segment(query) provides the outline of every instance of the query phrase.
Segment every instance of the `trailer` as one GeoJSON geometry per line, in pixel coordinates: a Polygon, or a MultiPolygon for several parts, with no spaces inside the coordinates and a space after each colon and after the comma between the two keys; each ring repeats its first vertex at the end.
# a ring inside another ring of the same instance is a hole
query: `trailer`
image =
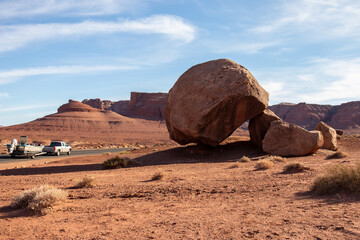
{"type": "Polygon", "coordinates": [[[17,156],[28,157],[34,159],[35,157],[36,156],[45,154],[47,153],[43,151],[44,146],[41,145],[37,146],[33,144],[28,144],[27,141],[27,136],[21,136],[20,139],[19,144],[18,144],[16,139],[12,139],[11,144],[7,144],[8,153],[9,153],[12,158],[14,158],[17,156]]]}

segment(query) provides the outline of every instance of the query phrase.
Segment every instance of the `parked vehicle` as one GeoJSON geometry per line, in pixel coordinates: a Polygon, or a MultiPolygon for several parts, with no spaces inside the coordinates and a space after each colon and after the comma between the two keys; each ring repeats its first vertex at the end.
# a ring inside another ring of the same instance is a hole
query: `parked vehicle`
{"type": "Polygon", "coordinates": [[[45,146],[42,151],[48,154],[48,155],[53,154],[58,156],[62,153],[67,153],[67,155],[70,155],[71,153],[71,146],[67,145],[65,142],[61,141],[52,141],[50,145],[49,146],[45,146]]]}
{"type": "Polygon", "coordinates": [[[34,156],[45,154],[43,151],[44,146],[40,145],[30,144],[27,143],[27,136],[21,136],[20,138],[19,145],[16,139],[12,139],[11,144],[7,144],[8,153],[10,154],[13,159],[17,156],[22,156],[29,157],[33,159],[36,157],[34,156]]]}

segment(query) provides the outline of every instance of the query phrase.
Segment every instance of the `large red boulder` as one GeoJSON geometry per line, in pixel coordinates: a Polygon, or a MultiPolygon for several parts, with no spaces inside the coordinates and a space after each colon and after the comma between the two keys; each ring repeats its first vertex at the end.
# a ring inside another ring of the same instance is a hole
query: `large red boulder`
{"type": "Polygon", "coordinates": [[[267,107],[269,94],[264,90],[250,72],[244,67],[231,60],[225,59],[220,59],[207,62],[193,66],[182,75],[180,77],[170,91],[166,102],[165,117],[166,122],[171,139],[181,144],[194,143],[200,143],[211,146],[216,146],[226,138],[243,123],[248,120],[261,113],[267,107]]]}

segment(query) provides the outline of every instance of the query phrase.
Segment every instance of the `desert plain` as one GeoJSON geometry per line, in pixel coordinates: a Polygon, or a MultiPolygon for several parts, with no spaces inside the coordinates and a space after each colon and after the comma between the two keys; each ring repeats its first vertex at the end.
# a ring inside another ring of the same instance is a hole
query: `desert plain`
{"type": "Polygon", "coordinates": [[[333,151],[321,150],[310,156],[286,158],[282,161],[275,161],[274,167],[266,170],[255,170],[255,164],[267,155],[254,146],[247,136],[233,135],[215,149],[195,145],[181,146],[169,141],[165,143],[144,146],[119,155],[138,161],[139,165],[107,170],[102,169],[102,163],[117,153],[86,156],[55,157],[36,160],[4,163],[0,164],[1,191],[0,206],[0,239],[7,239],[360,239],[360,211],[358,195],[344,193],[325,195],[320,195],[310,191],[315,178],[322,174],[327,167],[334,164],[354,165],[359,163],[360,138],[353,136],[343,136],[339,141],[339,150],[347,152],[349,157],[338,159],[326,159],[333,151]],[[21,192],[45,184],[49,184],[66,191],[68,196],[65,202],[59,204],[45,214],[36,214],[26,208],[16,209],[10,206],[13,197],[21,192]],[[285,164],[298,162],[303,164],[310,169],[299,173],[283,173],[285,164]],[[95,180],[94,186],[89,188],[73,188],[79,180],[86,176],[92,176],[95,180]],[[155,173],[163,173],[163,178],[159,180],[151,180],[155,173]],[[250,162],[239,162],[244,155],[250,157],[250,162]]]}

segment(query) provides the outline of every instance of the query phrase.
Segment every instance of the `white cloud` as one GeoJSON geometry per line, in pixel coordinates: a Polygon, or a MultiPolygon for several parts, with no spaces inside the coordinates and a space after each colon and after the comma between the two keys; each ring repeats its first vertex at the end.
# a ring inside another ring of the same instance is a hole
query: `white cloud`
{"type": "Polygon", "coordinates": [[[89,15],[102,15],[115,14],[127,11],[133,11],[141,7],[145,0],[30,0],[2,0],[0,3],[0,11],[1,13],[0,18],[16,18],[28,16],[57,14],[76,15],[84,16],[89,15]]]}
{"type": "Polygon", "coordinates": [[[186,43],[191,42],[195,37],[195,27],[187,23],[180,17],[168,15],[154,15],[147,18],[136,20],[121,20],[114,22],[87,21],[79,23],[68,23],[30,24],[22,25],[0,26],[0,52],[15,50],[28,44],[37,41],[42,41],[72,36],[88,36],[98,34],[109,34],[123,32],[127,33],[146,34],[162,34],[173,40],[177,40],[186,43]]]}
{"type": "Polygon", "coordinates": [[[221,44],[221,48],[219,43],[215,45],[217,46],[213,46],[213,52],[218,53],[235,53],[233,52],[240,53],[255,54],[260,52],[260,51],[269,47],[275,46],[279,44],[281,42],[277,41],[266,41],[262,42],[243,43],[235,42],[237,43],[221,44]]]}
{"type": "Polygon", "coordinates": [[[355,59],[345,60],[337,60],[333,61],[329,60],[325,60],[319,63],[317,71],[318,78],[323,78],[327,80],[326,83],[319,86],[319,90],[317,94],[304,94],[300,97],[308,100],[314,102],[338,102],[344,99],[353,100],[360,100],[360,58],[355,59]]]}
{"type": "Polygon", "coordinates": [[[9,94],[4,92],[0,92],[0,98],[5,98],[9,97],[9,94]]]}
{"type": "Polygon", "coordinates": [[[110,71],[129,70],[139,68],[136,66],[115,66],[117,65],[111,66],[86,66],[74,65],[72,66],[53,66],[34,68],[16,69],[5,71],[0,71],[0,85],[2,85],[14,82],[21,78],[26,77],[40,75],[65,74],[88,73],[103,71],[110,71]]]}
{"type": "Polygon", "coordinates": [[[33,104],[35,105],[26,105],[17,107],[1,108],[0,107],[0,112],[8,112],[21,111],[28,110],[39,109],[52,107],[56,107],[56,105],[37,105],[33,104]]]}
{"type": "Polygon", "coordinates": [[[360,36],[360,2],[352,0],[300,0],[298,1],[283,1],[283,4],[280,8],[278,15],[280,17],[274,19],[272,15],[270,21],[269,19],[270,24],[261,25],[253,29],[253,32],[264,34],[276,34],[280,33],[286,35],[297,34],[302,33],[305,38],[307,33],[322,39],[335,38],[345,38],[351,36],[360,36]]]}
{"type": "Polygon", "coordinates": [[[319,59],[309,62],[307,66],[303,67],[297,67],[257,71],[256,77],[270,94],[270,98],[271,104],[290,101],[295,103],[299,102],[303,102],[325,104],[339,104],[343,102],[350,101],[360,100],[359,96],[360,88],[360,58],[354,58],[356,59],[335,60],[323,59],[319,59]]]}

